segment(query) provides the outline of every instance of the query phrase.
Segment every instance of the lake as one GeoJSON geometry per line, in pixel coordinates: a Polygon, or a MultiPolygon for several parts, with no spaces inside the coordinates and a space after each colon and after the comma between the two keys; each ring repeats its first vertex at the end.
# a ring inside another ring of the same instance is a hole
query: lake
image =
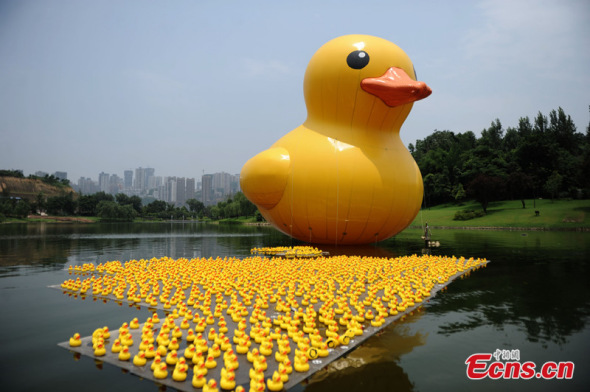
{"type": "MultiPolygon", "coordinates": [[[[559,390],[564,391],[587,390],[590,386],[590,269],[590,234],[577,232],[434,230],[433,239],[441,242],[441,247],[431,249],[433,254],[488,258],[492,263],[452,283],[413,314],[392,324],[377,336],[373,336],[338,364],[312,378],[311,382],[294,387],[295,391],[424,391],[455,390],[495,391],[499,389],[520,391],[559,390]],[[573,379],[470,380],[466,374],[466,359],[475,353],[493,353],[497,350],[519,350],[520,362],[533,361],[538,367],[549,361],[571,361],[576,365],[573,379]]],[[[116,367],[85,357],[80,358],[56,345],[77,332],[86,335],[105,324],[114,329],[134,317],[145,320],[149,311],[97,300],[74,298],[47,287],[69,278],[67,268],[71,265],[167,256],[174,258],[229,256],[247,257],[252,247],[301,245],[269,227],[174,222],[168,223],[93,224],[67,224],[37,223],[0,225],[0,298],[2,317],[0,324],[0,374],[3,390],[118,391],[160,390],[153,382],[128,374],[116,367]]],[[[390,240],[364,247],[319,247],[333,254],[362,255],[393,257],[424,252],[419,230],[407,230],[390,240]]]]}

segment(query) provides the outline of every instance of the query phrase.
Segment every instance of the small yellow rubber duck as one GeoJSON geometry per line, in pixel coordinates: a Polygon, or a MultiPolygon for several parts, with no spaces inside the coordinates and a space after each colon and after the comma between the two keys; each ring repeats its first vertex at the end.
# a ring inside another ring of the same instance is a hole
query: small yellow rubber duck
{"type": "Polygon", "coordinates": [[[208,355],[206,360],[205,363],[205,367],[208,369],[212,369],[216,367],[217,365],[217,363],[212,355],[208,355]]]}
{"type": "Polygon", "coordinates": [[[166,359],[166,363],[169,365],[176,365],[176,364],[178,361],[178,355],[176,350],[171,350],[167,355],[166,359]]]}
{"type": "Polygon", "coordinates": [[[284,367],[286,374],[291,374],[293,370],[292,364],[289,358],[286,358],[283,362],[282,364],[284,367]]]}
{"type": "Polygon", "coordinates": [[[147,361],[147,359],[145,353],[145,352],[140,350],[134,357],[133,360],[133,364],[136,366],[140,367],[145,365],[147,361]]]}
{"type": "Polygon", "coordinates": [[[168,344],[168,349],[171,350],[178,350],[178,349],[180,345],[176,337],[173,337],[170,341],[169,346],[168,344]]]}
{"type": "Polygon", "coordinates": [[[181,382],[186,380],[188,367],[184,362],[178,361],[173,371],[172,377],[174,381],[178,381],[181,382]]]}
{"type": "Polygon", "coordinates": [[[121,361],[127,361],[130,359],[131,355],[131,354],[129,351],[129,350],[128,346],[123,346],[121,350],[118,355],[118,359],[121,361]]]}
{"type": "Polygon", "coordinates": [[[293,366],[294,370],[298,372],[304,372],[308,371],[310,366],[309,367],[308,358],[305,356],[296,356],[295,358],[295,362],[293,366]]]}
{"type": "Polygon", "coordinates": [[[278,372],[281,378],[281,381],[284,383],[288,382],[289,378],[289,374],[287,372],[288,369],[286,367],[283,363],[280,363],[278,367],[278,372]]]}
{"type": "Polygon", "coordinates": [[[192,382],[192,386],[196,388],[203,388],[205,385],[207,380],[206,379],[205,375],[201,373],[194,373],[193,375],[192,382]]]}
{"type": "Polygon", "coordinates": [[[137,317],[135,317],[129,324],[129,329],[138,329],[139,327],[139,322],[137,317]]]}
{"type": "Polygon", "coordinates": [[[95,349],[94,350],[94,355],[98,357],[103,356],[106,354],[106,349],[104,345],[104,343],[98,343],[95,349]]]}
{"type": "Polygon", "coordinates": [[[279,391],[283,389],[283,382],[281,378],[281,377],[277,371],[275,371],[272,376],[272,378],[267,380],[267,386],[270,391],[279,391]]]}
{"type": "Polygon", "coordinates": [[[152,363],[150,366],[150,369],[153,371],[162,363],[161,356],[157,354],[156,355],[152,363]]]}
{"type": "Polygon", "coordinates": [[[203,392],[218,392],[217,383],[214,379],[210,379],[203,387],[203,392]]]}
{"type": "Polygon", "coordinates": [[[232,390],[235,388],[236,384],[235,377],[235,373],[232,371],[227,371],[229,372],[222,373],[219,384],[222,389],[227,390],[232,390]]]}
{"type": "Polygon", "coordinates": [[[81,338],[79,333],[75,333],[69,340],[69,343],[70,347],[77,347],[81,346],[82,342],[81,343],[81,338]]]}
{"type": "Polygon", "coordinates": [[[162,362],[154,369],[153,374],[154,378],[159,379],[165,379],[168,375],[167,364],[163,362],[162,362]]]}

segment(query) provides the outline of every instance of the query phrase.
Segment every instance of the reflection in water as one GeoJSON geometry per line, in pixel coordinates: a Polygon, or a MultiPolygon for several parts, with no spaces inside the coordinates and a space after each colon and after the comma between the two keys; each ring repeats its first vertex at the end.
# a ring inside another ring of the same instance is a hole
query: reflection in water
{"type": "MultiPolygon", "coordinates": [[[[447,314],[454,311],[462,315],[460,320],[446,323],[440,327],[440,334],[448,335],[489,325],[501,328],[505,325],[514,325],[525,334],[530,342],[566,344],[568,336],[585,329],[590,315],[590,291],[587,284],[589,273],[588,262],[580,261],[580,256],[572,258],[572,254],[589,255],[588,241],[580,242],[580,236],[573,236],[569,233],[541,233],[525,233],[504,232],[491,234],[485,232],[453,231],[454,243],[464,244],[464,248],[484,247],[484,254],[493,261],[487,268],[476,273],[477,279],[466,278],[461,284],[451,285],[446,295],[436,297],[427,311],[431,313],[447,314]],[[569,244],[568,251],[564,251],[564,242],[569,244]]],[[[458,250],[456,244],[454,251],[458,254],[466,254],[458,250]]]]}
{"type": "MultiPolygon", "coordinates": [[[[406,373],[398,364],[400,357],[411,352],[416,347],[426,345],[426,336],[420,332],[412,333],[409,327],[402,321],[397,321],[374,336],[344,357],[333,362],[324,369],[311,377],[304,391],[376,391],[399,390],[410,391],[414,390],[414,386],[406,373]]],[[[410,322],[419,321],[423,310],[415,311],[404,319],[410,322]]]]}

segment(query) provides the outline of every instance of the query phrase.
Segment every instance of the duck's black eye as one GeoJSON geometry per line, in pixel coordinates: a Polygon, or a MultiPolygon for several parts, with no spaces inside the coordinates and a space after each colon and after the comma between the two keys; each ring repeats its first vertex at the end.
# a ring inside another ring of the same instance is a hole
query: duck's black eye
{"type": "Polygon", "coordinates": [[[347,58],[347,62],[348,66],[354,69],[361,69],[365,67],[369,62],[369,54],[364,51],[357,50],[350,53],[347,58]]]}

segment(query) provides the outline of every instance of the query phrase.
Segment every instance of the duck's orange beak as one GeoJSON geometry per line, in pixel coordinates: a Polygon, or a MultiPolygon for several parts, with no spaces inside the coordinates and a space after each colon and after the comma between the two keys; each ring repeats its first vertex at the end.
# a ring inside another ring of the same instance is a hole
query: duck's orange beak
{"type": "Polygon", "coordinates": [[[375,78],[366,78],[361,81],[361,88],[365,91],[378,97],[386,104],[391,107],[399,106],[405,104],[414,102],[420,100],[429,96],[433,92],[425,82],[416,81],[409,77],[405,71],[400,68],[395,67],[391,67],[382,76],[375,78]]]}

